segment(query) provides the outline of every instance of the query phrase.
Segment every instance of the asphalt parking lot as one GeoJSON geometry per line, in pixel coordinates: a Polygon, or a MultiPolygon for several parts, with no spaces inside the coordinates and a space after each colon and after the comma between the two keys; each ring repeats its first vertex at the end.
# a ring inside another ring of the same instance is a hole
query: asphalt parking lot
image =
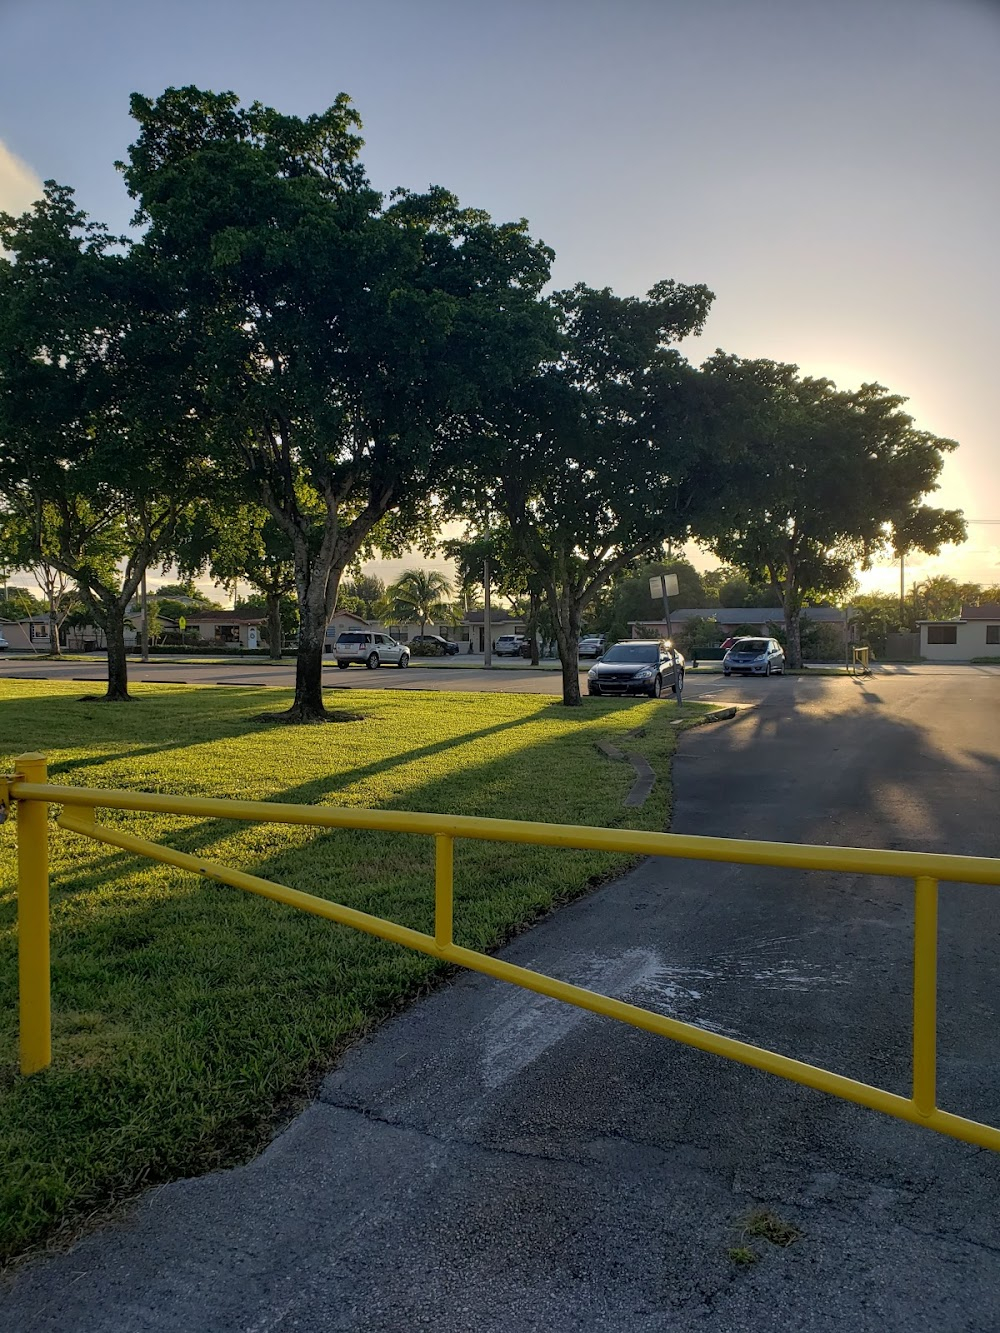
{"type": "MultiPolygon", "coordinates": [[[[486,979],[465,974],[379,1029],[330,1073],[317,1100],[250,1165],[153,1191],[129,1218],[22,1272],[0,1297],[0,1326],[44,1333],[118,1333],[123,1330],[301,1333],[340,1330],[393,1333],[429,1325],[445,1333],[571,1330],[632,1333],[783,1329],[994,1333],[1000,1308],[1000,1156],[486,979]],[[786,1249],[746,1235],[746,1218],[762,1208],[801,1233],[786,1249]],[[741,1247],[757,1257],[744,1265],[731,1257],[741,1247]]],[[[505,958],[904,1093],[909,1075],[912,885],[895,879],[650,860],[512,941],[505,958]]],[[[675,832],[1000,855],[1000,672],[987,668],[916,669],[855,678],[699,679],[699,696],[750,702],[735,721],[686,733],[675,763],[675,832]]],[[[939,1071],[942,1106],[1000,1124],[1000,905],[996,890],[957,885],[941,889],[939,1071]]]]}

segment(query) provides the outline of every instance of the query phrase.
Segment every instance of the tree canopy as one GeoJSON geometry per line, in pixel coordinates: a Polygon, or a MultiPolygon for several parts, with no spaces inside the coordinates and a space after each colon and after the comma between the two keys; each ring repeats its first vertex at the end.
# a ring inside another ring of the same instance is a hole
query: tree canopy
{"type": "Polygon", "coordinates": [[[559,354],[510,394],[494,418],[468,492],[469,501],[479,506],[483,528],[489,511],[501,514],[519,553],[539,579],[552,616],[562,662],[564,703],[580,703],[577,653],[583,609],[609,580],[639,556],[656,557],[666,537],[685,537],[691,525],[690,469],[696,442],[688,427],[688,390],[694,371],[670,344],[701,329],[713,296],[706,288],[661,281],[641,300],[579,285],[550,298],[560,333],[559,354]]]}
{"type": "Polygon", "coordinates": [[[945,454],[957,447],[954,442],[917,429],[902,407],[906,400],[873,383],[854,391],[841,391],[829,380],[800,376],[796,366],[765,360],[746,360],[718,351],[702,367],[700,420],[706,444],[703,473],[715,496],[701,528],[707,545],[719,558],[743,571],[754,588],[769,584],[784,610],[789,666],[801,666],[799,623],[803,601],[840,597],[852,587],[857,566],[868,567],[875,555],[918,549],[933,553],[944,543],[963,540],[966,530],[960,511],[932,508],[922,501],[936,489],[945,454]]]}
{"type": "Polygon", "coordinates": [[[124,616],[150,563],[169,556],[180,515],[209,485],[202,464],[204,438],[185,409],[183,332],[164,310],[162,288],[141,250],[113,237],[76,207],[72,191],[49,181],[37,206],[21,217],[0,216],[0,294],[0,506],[5,517],[18,523],[34,562],[44,560],[74,581],[92,619],[107,635],[109,659],[108,699],[128,698],[124,645],[124,616]]]}
{"type": "Polygon", "coordinates": [[[463,470],[487,399],[530,373],[547,344],[548,322],[537,295],[548,278],[551,251],[530,238],[524,221],[497,225],[480,209],[463,208],[448,190],[398,191],[387,201],[369,185],[360,162],[360,118],[343,94],[323,113],[299,119],[256,103],[242,107],[235,95],[170,88],[156,101],[133,95],[132,112],[141,130],[123,170],[153,262],[171,275],[177,317],[187,328],[200,376],[199,415],[225,432],[229,457],[291,543],[301,623],[293,717],[322,718],[322,641],[343,573],[385,514],[426,510],[463,470]]]}

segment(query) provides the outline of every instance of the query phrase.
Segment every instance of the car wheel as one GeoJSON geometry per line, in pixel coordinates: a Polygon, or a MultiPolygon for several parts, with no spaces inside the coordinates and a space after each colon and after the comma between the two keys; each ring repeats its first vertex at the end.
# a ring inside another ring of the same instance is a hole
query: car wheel
{"type": "Polygon", "coordinates": [[[338,661],[337,665],[339,669],[344,670],[348,668],[350,664],[348,662],[338,661]]]}
{"type": "Polygon", "coordinates": [[[408,667],[409,659],[409,653],[404,653],[400,655],[398,666],[401,669],[408,667]]]}
{"type": "Polygon", "coordinates": [[[654,698],[659,698],[662,693],[662,689],[663,685],[661,676],[657,673],[650,690],[650,696],[654,698]]]}
{"type": "Polygon", "coordinates": [[[671,689],[672,693],[676,695],[678,687],[678,679],[683,692],[683,686],[684,674],[682,669],[675,677],[674,681],[672,684],[671,689]]]}
{"type": "Polygon", "coordinates": [[[766,664],[764,674],[769,677],[772,673],[771,664],[769,660],[766,664]]]}
{"type": "Polygon", "coordinates": [[[370,670],[379,666],[379,658],[377,652],[372,652],[368,657],[366,661],[366,667],[370,670]]]}

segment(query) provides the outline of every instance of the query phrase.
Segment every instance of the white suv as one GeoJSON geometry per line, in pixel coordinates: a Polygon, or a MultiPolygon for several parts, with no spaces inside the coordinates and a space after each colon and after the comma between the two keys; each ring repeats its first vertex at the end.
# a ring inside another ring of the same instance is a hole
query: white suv
{"type": "Polygon", "coordinates": [[[410,656],[408,648],[384,634],[371,631],[345,631],[340,634],[335,644],[336,663],[340,669],[345,669],[352,663],[364,665],[370,670],[382,665],[394,665],[400,668],[408,667],[410,656]]]}
{"type": "Polygon", "coordinates": [[[502,635],[496,640],[495,647],[496,656],[501,656],[508,655],[516,657],[520,655],[521,645],[525,641],[523,636],[510,634],[512,635],[502,635]]]}

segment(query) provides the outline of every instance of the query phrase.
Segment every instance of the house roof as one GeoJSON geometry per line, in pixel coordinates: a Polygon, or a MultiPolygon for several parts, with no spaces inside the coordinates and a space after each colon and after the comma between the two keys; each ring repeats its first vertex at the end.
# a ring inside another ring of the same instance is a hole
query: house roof
{"type": "MultiPolygon", "coordinates": [[[[503,623],[523,623],[527,618],[523,615],[516,615],[510,612],[504,611],[494,607],[491,611],[491,627],[503,623]]],[[[465,623],[472,625],[483,625],[485,621],[485,610],[473,610],[465,613],[464,617],[465,623]]]]}
{"type": "Polygon", "coordinates": [[[187,624],[199,624],[204,623],[221,624],[225,623],[234,624],[259,625],[263,623],[265,619],[264,613],[249,616],[246,612],[229,610],[208,612],[185,616],[187,624]]]}
{"type": "MultiPolygon", "coordinates": [[[[743,608],[714,607],[710,608],[681,608],[671,612],[671,621],[686,621],[697,618],[712,620],[721,625],[762,624],[772,622],[781,623],[785,617],[781,607],[743,608]]],[[[834,607],[803,607],[802,612],[803,616],[814,622],[822,622],[842,624],[844,619],[844,610],[834,607]]],[[[632,622],[636,624],[663,624],[662,616],[654,613],[651,617],[632,622]]]]}

